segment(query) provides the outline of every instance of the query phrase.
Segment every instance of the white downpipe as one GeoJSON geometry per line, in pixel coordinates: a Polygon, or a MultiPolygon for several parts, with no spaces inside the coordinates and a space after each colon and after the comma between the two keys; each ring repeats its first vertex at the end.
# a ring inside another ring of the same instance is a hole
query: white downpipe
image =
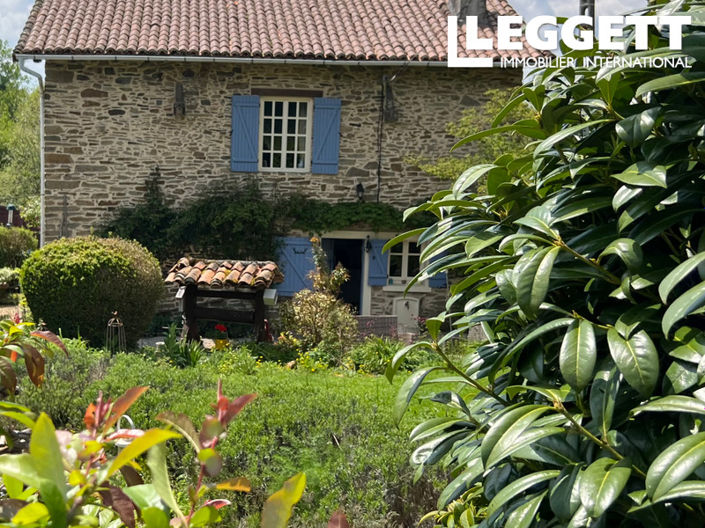
{"type": "Polygon", "coordinates": [[[44,84],[42,76],[40,73],[27,67],[26,62],[30,58],[23,56],[17,56],[20,70],[36,78],[38,82],[40,96],[40,239],[39,246],[43,247],[45,239],[45,230],[46,226],[45,219],[45,171],[44,148],[44,84]]]}

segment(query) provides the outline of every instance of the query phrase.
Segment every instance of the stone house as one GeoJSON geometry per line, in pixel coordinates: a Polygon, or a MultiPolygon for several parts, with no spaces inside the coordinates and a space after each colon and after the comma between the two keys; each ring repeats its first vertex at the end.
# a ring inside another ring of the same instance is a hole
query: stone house
{"type": "MultiPolygon", "coordinates": [[[[469,1],[417,0],[213,0],[206,2],[167,0],[36,0],[14,54],[26,72],[34,59],[46,61],[43,94],[42,242],[85,233],[119,206],[134,204],[143,197],[145,178],[156,165],[160,167],[166,198],[177,205],[189,199],[193,181],[214,188],[235,188],[252,177],[266,195],[275,196],[295,192],[334,202],[378,201],[402,208],[419,203],[447,185],[405,162],[409,156],[437,156],[447,152],[455,140],[444,133],[444,127],[469,106],[481,104],[486,88],[519,85],[523,73],[515,69],[447,68],[446,53],[448,7],[468,13],[479,8],[485,37],[494,35],[495,16],[517,14],[504,0],[469,1]]],[[[324,247],[350,270],[352,278],[343,295],[364,314],[398,314],[401,318],[437,313],[447,293],[445,277],[436,277],[414,287],[403,299],[405,284],[419,267],[419,247],[409,241],[384,254],[381,246],[397,233],[379,233],[357,226],[349,230],[323,233],[324,247]]],[[[293,233],[285,239],[279,261],[286,277],[278,292],[285,297],[306,286],[311,262],[310,244],[305,233],[293,233]]],[[[526,48],[502,54],[519,57],[538,53],[526,48]]]]}

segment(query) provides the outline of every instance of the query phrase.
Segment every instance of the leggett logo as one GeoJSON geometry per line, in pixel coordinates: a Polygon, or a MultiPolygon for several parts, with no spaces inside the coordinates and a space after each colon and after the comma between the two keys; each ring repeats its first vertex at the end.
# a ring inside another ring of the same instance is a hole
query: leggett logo
{"type": "MultiPolygon", "coordinates": [[[[509,50],[523,50],[523,44],[520,37],[525,36],[526,42],[536,50],[547,51],[558,50],[559,36],[567,47],[574,50],[589,50],[594,48],[596,32],[599,50],[625,51],[624,29],[629,26],[634,26],[634,44],[637,51],[648,50],[648,26],[669,27],[669,48],[676,51],[682,49],[682,27],[691,23],[691,16],[597,16],[597,28],[594,27],[594,18],[587,16],[572,16],[559,25],[556,16],[540,16],[532,18],[525,24],[522,16],[497,16],[497,45],[495,49],[493,39],[478,37],[478,16],[466,16],[466,51],[509,50]]],[[[581,64],[585,66],[596,66],[663,67],[688,66],[687,57],[665,57],[594,56],[583,58],[581,64]]],[[[474,68],[493,67],[495,59],[488,57],[458,57],[458,16],[448,16],[448,67],[469,67],[474,68]]],[[[539,57],[503,57],[498,60],[501,67],[557,67],[576,66],[576,58],[561,56],[543,56],[539,57]]]]}

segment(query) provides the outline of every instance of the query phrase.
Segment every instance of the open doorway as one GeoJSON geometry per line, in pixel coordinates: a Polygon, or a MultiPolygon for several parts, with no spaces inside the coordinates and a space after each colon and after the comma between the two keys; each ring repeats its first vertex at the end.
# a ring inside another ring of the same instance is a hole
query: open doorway
{"type": "Polygon", "coordinates": [[[332,269],[339,263],[349,271],[350,279],[343,284],[340,296],[343,301],[353,306],[359,315],[361,309],[363,257],[363,239],[335,239],[324,239],[323,246],[328,256],[329,265],[332,269]]]}

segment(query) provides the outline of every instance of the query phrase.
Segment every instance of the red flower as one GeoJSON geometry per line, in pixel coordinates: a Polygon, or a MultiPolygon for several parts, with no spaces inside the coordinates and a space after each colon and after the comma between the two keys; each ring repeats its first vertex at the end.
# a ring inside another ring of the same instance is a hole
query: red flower
{"type": "Polygon", "coordinates": [[[217,331],[225,333],[227,330],[227,328],[222,324],[217,324],[216,323],[215,328],[217,331]]]}

